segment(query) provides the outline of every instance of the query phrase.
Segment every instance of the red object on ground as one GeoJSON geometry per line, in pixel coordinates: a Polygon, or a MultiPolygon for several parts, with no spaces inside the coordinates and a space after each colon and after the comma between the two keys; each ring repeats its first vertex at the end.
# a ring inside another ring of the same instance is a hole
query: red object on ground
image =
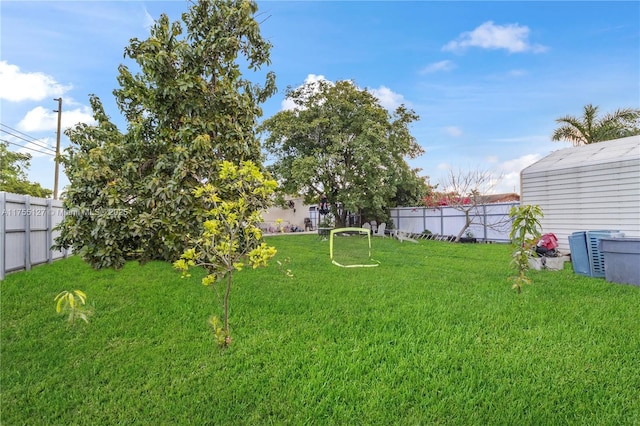
{"type": "Polygon", "coordinates": [[[551,250],[557,248],[558,246],[558,241],[556,236],[552,233],[546,233],[548,234],[543,234],[540,238],[537,244],[537,246],[541,247],[545,247],[547,250],[551,250]]]}

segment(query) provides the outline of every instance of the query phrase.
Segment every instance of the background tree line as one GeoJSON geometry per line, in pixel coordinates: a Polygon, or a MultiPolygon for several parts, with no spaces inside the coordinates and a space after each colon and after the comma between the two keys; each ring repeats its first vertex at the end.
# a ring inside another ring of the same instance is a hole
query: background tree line
{"type": "MultiPolygon", "coordinates": [[[[65,208],[75,211],[63,221],[57,247],[72,247],[96,267],[121,266],[127,258],[175,260],[187,246],[190,236],[198,235],[209,205],[192,192],[204,183],[216,183],[220,164],[226,160],[238,165],[249,159],[276,178],[282,193],[304,195],[307,203],[317,203],[322,193],[326,193],[339,226],[345,223],[347,211],[361,214],[362,220],[387,221],[389,207],[424,204],[435,189],[406,161],[424,153],[409,127],[420,118],[415,112],[403,105],[391,112],[382,107],[378,99],[352,81],[322,81],[286,90],[286,97],[294,102],[295,108],[280,112],[260,123],[261,106],[276,90],[274,73],[261,71],[270,64],[271,44],[260,35],[256,2],[239,0],[201,0],[193,3],[177,22],[170,22],[165,14],[154,23],[146,40],[131,39],[124,55],[135,63],[136,74],[123,64],[118,69],[118,86],[113,93],[127,128],[121,132],[106,114],[98,97],[89,97],[96,125],[79,124],[66,131],[72,144],[61,157],[70,182],[64,197],[65,208]],[[257,84],[245,76],[260,72],[264,79],[257,84]],[[274,161],[267,165],[263,159],[266,152],[274,161]]],[[[559,125],[551,140],[566,140],[578,145],[640,134],[640,110],[628,108],[598,117],[598,106],[586,105],[582,117],[565,116],[556,120],[559,125]]],[[[51,192],[25,179],[29,156],[10,152],[4,144],[0,144],[1,158],[0,190],[47,197],[51,192]]],[[[453,194],[460,199],[478,194],[453,194]]]]}

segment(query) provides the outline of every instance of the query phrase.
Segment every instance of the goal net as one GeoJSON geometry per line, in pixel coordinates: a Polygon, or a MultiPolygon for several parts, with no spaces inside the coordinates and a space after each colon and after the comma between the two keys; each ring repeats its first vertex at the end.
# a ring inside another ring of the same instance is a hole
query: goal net
{"type": "Polygon", "coordinates": [[[330,235],[330,257],[333,264],[342,267],[373,267],[378,266],[378,262],[371,258],[371,230],[364,228],[339,228],[331,230],[330,235]]]}

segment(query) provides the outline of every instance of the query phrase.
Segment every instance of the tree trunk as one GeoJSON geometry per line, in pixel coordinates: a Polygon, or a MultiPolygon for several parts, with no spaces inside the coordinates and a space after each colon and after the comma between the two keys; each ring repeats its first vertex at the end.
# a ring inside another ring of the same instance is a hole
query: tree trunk
{"type": "Polygon", "coordinates": [[[465,215],[465,224],[459,232],[457,236],[456,237],[455,242],[460,242],[460,240],[465,231],[468,229],[471,224],[470,215],[469,210],[465,210],[467,211],[464,211],[465,215]]]}
{"type": "Polygon", "coordinates": [[[345,227],[346,222],[347,212],[343,210],[340,214],[335,213],[335,227],[337,228],[341,228],[345,227]]]}
{"type": "Polygon", "coordinates": [[[226,335],[227,345],[230,341],[229,315],[229,298],[231,289],[232,281],[232,277],[233,271],[228,271],[227,284],[224,299],[224,327],[226,335]]]}

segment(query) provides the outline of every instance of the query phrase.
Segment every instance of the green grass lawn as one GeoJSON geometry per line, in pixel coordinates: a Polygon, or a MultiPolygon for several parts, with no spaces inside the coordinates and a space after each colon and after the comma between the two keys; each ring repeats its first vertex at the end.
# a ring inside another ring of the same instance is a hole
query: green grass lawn
{"type": "Polygon", "coordinates": [[[379,267],[345,269],[330,265],[328,242],[311,235],[269,237],[267,241],[278,248],[278,254],[267,269],[245,270],[237,274],[231,300],[232,347],[220,353],[207,322],[209,315],[221,313],[216,293],[200,284],[198,275],[184,280],[167,263],[128,264],[121,270],[94,271],[76,257],[7,276],[1,283],[1,425],[137,424],[254,425],[270,424],[407,425],[423,424],[506,425],[627,425],[640,424],[640,288],[573,274],[569,263],[564,271],[531,271],[533,283],[519,295],[509,288],[509,245],[464,245],[430,241],[414,244],[374,238],[372,256],[381,263],[379,267]],[[54,298],[59,291],[84,289],[95,312],[88,323],[69,324],[55,312],[54,298]],[[295,278],[287,278],[274,261],[288,259],[295,278]]]}

